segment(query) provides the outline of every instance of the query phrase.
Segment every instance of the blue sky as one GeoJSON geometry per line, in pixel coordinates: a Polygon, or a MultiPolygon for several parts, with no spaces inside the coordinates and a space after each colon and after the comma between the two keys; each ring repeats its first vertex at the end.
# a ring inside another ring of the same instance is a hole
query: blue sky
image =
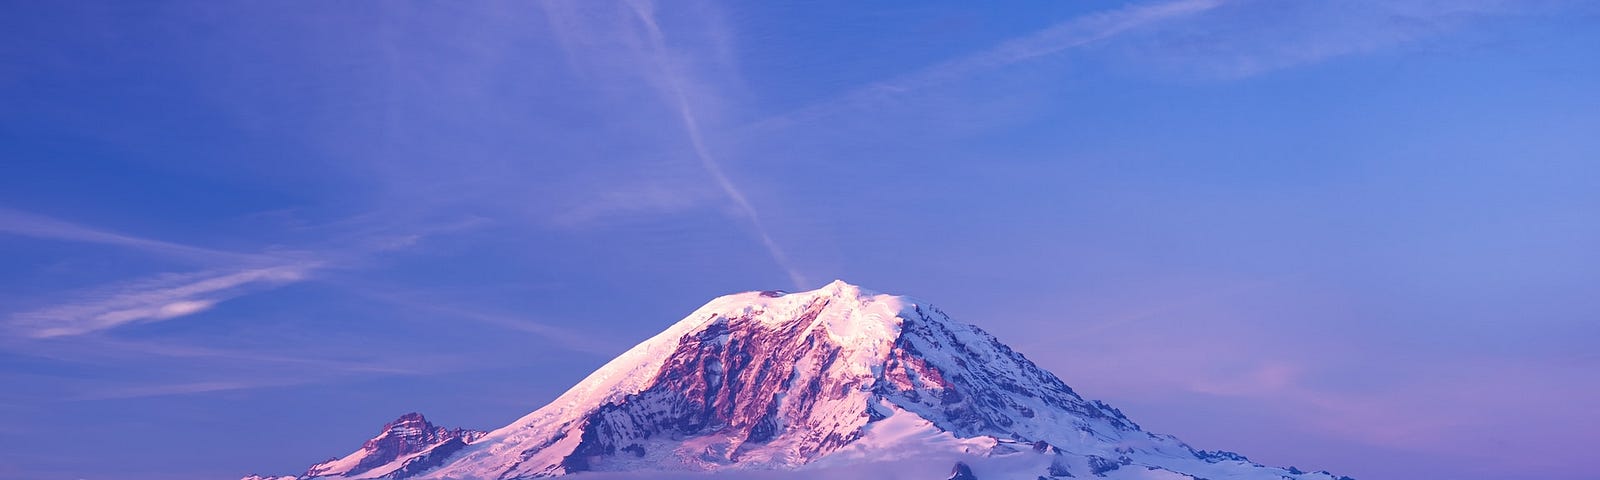
{"type": "Polygon", "coordinates": [[[391,418],[415,409],[446,425],[492,429],[540,406],[602,363],[717,295],[744,290],[813,288],[835,278],[936,303],[960,320],[983,326],[1090,397],[1109,401],[1152,430],[1176,434],[1198,447],[1234,449],[1266,463],[1333,470],[1360,478],[1586,478],[1600,397],[1600,248],[1600,10],[1584,2],[1487,0],[1362,2],[1186,0],[1163,2],[1047,2],[976,6],[968,2],[492,3],[6,2],[0,22],[0,417],[0,477],[36,479],[201,479],[290,472],[353,449],[391,418]]]}

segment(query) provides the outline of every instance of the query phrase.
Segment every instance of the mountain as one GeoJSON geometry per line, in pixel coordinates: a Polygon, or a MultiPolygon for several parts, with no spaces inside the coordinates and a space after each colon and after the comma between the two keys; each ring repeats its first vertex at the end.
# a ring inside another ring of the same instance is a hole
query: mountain
{"type": "Polygon", "coordinates": [[[717,298],[674,325],[617,357],[549,404],[491,433],[438,429],[414,414],[400,418],[354,454],[314,466],[300,478],[501,479],[549,477],[584,472],[673,471],[766,471],[813,470],[895,462],[957,461],[952,478],[990,478],[1057,478],[1337,480],[1332,474],[1262,466],[1231,452],[1195,450],[1174,437],[1149,433],[1112,406],[1083,398],[1063,382],[977,327],[956,322],[935,307],[911,298],[879,294],[839,281],[810,292],[753,291],[717,298]]]}
{"type": "Polygon", "coordinates": [[[301,476],[266,477],[255,475],[246,476],[241,480],[294,480],[298,478],[344,478],[359,479],[386,478],[405,478],[436,466],[452,453],[483,437],[487,432],[457,428],[452,429],[436,426],[419,413],[408,413],[385,425],[378,435],[364,443],[362,447],[351,454],[313,465],[301,476]]]}

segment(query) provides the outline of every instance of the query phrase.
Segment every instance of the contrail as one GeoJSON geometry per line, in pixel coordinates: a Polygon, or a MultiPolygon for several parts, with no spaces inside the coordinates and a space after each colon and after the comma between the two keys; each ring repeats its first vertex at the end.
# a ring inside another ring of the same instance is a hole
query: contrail
{"type": "MultiPolygon", "coordinates": [[[[873,103],[887,97],[948,82],[977,73],[1086,45],[1147,25],[1211,10],[1223,4],[1227,0],[1177,0],[1163,3],[1134,6],[1073,19],[1023,37],[1011,40],[979,53],[941,63],[905,76],[873,84],[829,101],[757,123],[746,129],[760,130],[769,127],[779,127],[827,115],[841,109],[873,103]]],[[[664,36],[653,15],[653,5],[646,2],[626,2],[646,29],[651,49],[650,56],[665,80],[665,87],[672,105],[678,113],[695,154],[701,164],[749,221],[773,260],[787,273],[798,290],[808,285],[803,276],[797,272],[762,223],[759,213],[727,175],[716,158],[706,146],[695,109],[685,90],[684,79],[667,60],[664,36]]]]}
{"type": "Polygon", "coordinates": [[[1024,36],[1011,39],[983,51],[949,60],[899,76],[867,85],[822,102],[754,123],[744,130],[758,131],[781,128],[818,119],[846,110],[872,105],[906,93],[948,83],[980,73],[1085,46],[1108,39],[1129,31],[1170,20],[1192,16],[1224,6],[1229,0],[1175,0],[1161,3],[1135,5],[1074,18],[1024,36]]]}
{"type": "Polygon", "coordinates": [[[684,90],[682,79],[664,59],[665,43],[662,32],[653,17],[653,13],[637,3],[629,2],[632,9],[646,28],[654,51],[651,56],[666,80],[673,104],[677,110],[695,154],[704,168],[715,180],[719,186],[732,200],[749,221],[775,263],[786,272],[796,289],[804,289],[809,285],[803,276],[792,267],[787,257],[765,228],[757,211],[740,190],[725,173],[716,158],[706,147],[695,111],[684,90]]]}

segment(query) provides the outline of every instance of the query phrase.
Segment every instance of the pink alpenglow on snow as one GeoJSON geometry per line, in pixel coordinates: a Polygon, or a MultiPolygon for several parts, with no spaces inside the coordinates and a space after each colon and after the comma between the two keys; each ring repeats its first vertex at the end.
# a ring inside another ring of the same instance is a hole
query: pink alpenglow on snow
{"type": "Polygon", "coordinates": [[[817,290],[797,293],[747,292],[717,298],[659,334],[623,353],[548,405],[488,433],[432,426],[418,414],[403,415],[352,455],[315,465],[299,478],[474,479],[541,478],[583,473],[609,478],[649,475],[800,478],[818,474],[836,478],[899,478],[938,464],[925,478],[1038,478],[1338,480],[1338,475],[1259,465],[1236,453],[1195,449],[1172,436],[1150,433],[1106,403],[1083,398],[1056,377],[977,327],[954,321],[934,306],[912,298],[879,294],[837,280],[817,290]]]}

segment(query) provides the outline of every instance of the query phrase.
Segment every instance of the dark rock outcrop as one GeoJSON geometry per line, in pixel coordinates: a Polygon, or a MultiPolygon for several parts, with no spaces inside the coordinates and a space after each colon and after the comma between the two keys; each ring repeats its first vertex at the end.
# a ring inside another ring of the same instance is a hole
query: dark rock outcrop
{"type": "Polygon", "coordinates": [[[356,476],[412,455],[427,452],[409,460],[397,470],[408,473],[419,472],[436,465],[449,455],[482,436],[486,432],[458,428],[450,429],[432,424],[420,413],[413,412],[405,414],[386,424],[377,436],[365,442],[359,450],[349,456],[314,465],[307,470],[304,477],[335,476],[356,476]]]}
{"type": "Polygon", "coordinates": [[[977,480],[970,467],[963,462],[958,462],[953,466],[951,476],[946,480],[977,480]]]}

